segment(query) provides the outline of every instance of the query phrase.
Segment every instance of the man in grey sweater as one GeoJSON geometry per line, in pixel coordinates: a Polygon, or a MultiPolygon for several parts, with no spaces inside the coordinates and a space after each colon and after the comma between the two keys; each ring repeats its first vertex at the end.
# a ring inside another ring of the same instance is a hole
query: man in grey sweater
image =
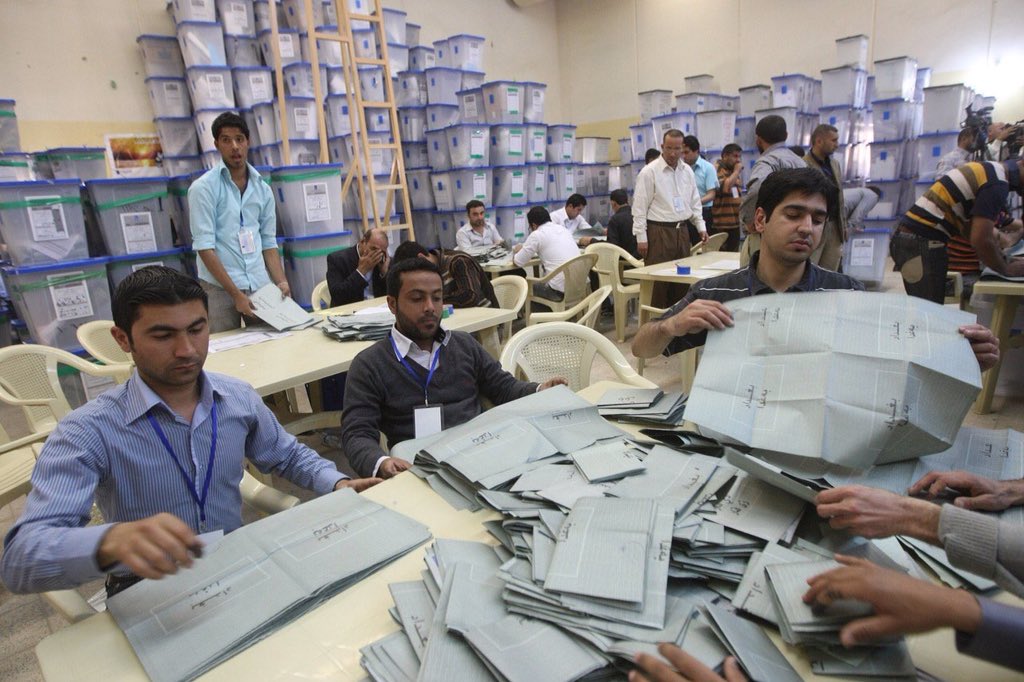
{"type": "Polygon", "coordinates": [[[382,432],[390,448],[407,439],[427,436],[446,428],[464,423],[481,413],[481,395],[496,405],[505,403],[567,381],[559,376],[541,384],[520,381],[504,370],[469,333],[443,330],[440,326],[443,284],[438,268],[427,259],[413,258],[392,265],[387,276],[387,302],[396,319],[390,334],[356,356],[347,376],[342,421],[342,445],[352,467],[358,472],[374,472],[374,477],[389,478],[409,468],[409,462],[388,455],[379,443],[382,432]]]}
{"type": "MultiPolygon", "coordinates": [[[[933,497],[950,489],[961,493],[951,504],[937,505],[931,502],[859,485],[844,486],[819,493],[816,502],[819,515],[830,520],[830,526],[869,538],[908,535],[943,547],[951,564],[996,582],[1002,588],[1018,596],[1024,596],[1024,527],[973,511],[998,511],[1024,503],[1024,480],[994,481],[965,471],[932,472],[910,487],[909,492],[933,497]]],[[[1024,610],[885,569],[864,560],[836,555],[844,566],[811,579],[805,602],[825,605],[842,598],[866,601],[876,609],[874,615],[847,623],[840,636],[844,645],[851,646],[888,636],[952,626],[956,631],[956,646],[960,652],[1018,670],[1024,670],[1024,610]]]]}

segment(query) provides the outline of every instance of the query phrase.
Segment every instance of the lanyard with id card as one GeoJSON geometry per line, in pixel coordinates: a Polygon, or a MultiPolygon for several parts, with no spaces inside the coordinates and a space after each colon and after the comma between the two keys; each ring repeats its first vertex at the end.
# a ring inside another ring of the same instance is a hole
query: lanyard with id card
{"type": "Polygon", "coordinates": [[[420,438],[437,434],[443,430],[442,405],[429,405],[428,389],[436,369],[440,353],[441,345],[433,355],[425,382],[424,382],[401,354],[394,340],[393,336],[389,336],[396,357],[415,380],[422,385],[424,393],[424,405],[414,407],[414,420],[415,438],[420,438]]]}
{"type": "Polygon", "coordinates": [[[249,255],[256,252],[255,236],[252,230],[245,227],[244,222],[244,217],[240,208],[240,227],[238,235],[240,251],[244,255],[249,255]]]}

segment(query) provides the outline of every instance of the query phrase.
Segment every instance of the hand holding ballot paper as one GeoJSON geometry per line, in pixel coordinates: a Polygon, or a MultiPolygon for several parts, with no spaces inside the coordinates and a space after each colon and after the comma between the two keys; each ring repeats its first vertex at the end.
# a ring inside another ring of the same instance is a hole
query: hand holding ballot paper
{"type": "Polygon", "coordinates": [[[273,284],[267,284],[249,296],[252,309],[255,315],[279,331],[304,329],[317,323],[317,319],[304,310],[278,286],[273,284]]]}

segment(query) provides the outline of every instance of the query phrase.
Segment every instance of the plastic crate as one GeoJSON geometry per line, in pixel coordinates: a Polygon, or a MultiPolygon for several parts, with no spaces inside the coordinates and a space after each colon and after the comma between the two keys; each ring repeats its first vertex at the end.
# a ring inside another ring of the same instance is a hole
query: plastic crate
{"type": "Polygon", "coordinates": [[[891,98],[883,100],[876,100],[872,102],[872,122],[875,141],[903,139],[911,134],[914,104],[903,99],[891,98]]]}
{"type": "MultiPolygon", "coordinates": [[[[54,179],[61,180],[73,179],[86,180],[105,178],[107,174],[105,153],[103,147],[60,147],[46,150],[45,155],[51,175],[54,179]]],[[[193,137],[195,132],[192,126],[193,137]]]]}
{"type": "Polygon", "coordinates": [[[192,112],[191,99],[189,95],[187,83],[184,78],[158,77],[148,77],[145,82],[155,116],[160,117],[171,117],[190,116],[192,112]]]}
{"type": "Polygon", "coordinates": [[[170,268],[185,274],[186,270],[184,259],[184,248],[179,247],[168,250],[150,253],[111,257],[107,259],[106,267],[109,284],[111,291],[115,291],[120,283],[130,274],[146,267],[155,266],[161,266],[170,268]]]}
{"type": "Polygon", "coordinates": [[[525,92],[524,119],[524,123],[531,123],[542,124],[545,118],[546,84],[530,81],[522,83],[525,92]]]}
{"type": "Polygon", "coordinates": [[[422,72],[437,65],[435,53],[433,47],[419,45],[421,46],[410,47],[409,60],[409,70],[422,72]]]}
{"type": "Polygon", "coordinates": [[[878,201],[868,214],[867,218],[876,219],[891,219],[900,217],[903,212],[901,208],[907,203],[902,199],[903,184],[901,179],[885,180],[873,179],[868,183],[877,188],[880,192],[878,201]]]}
{"type": "Polygon", "coordinates": [[[440,210],[434,213],[434,222],[440,247],[446,249],[453,249],[456,245],[456,234],[459,227],[459,215],[464,215],[464,211],[457,212],[443,211],[440,210]]]}
{"type": "Polygon", "coordinates": [[[651,123],[643,124],[629,126],[632,149],[631,161],[643,161],[647,149],[658,146],[655,140],[655,132],[651,123]]]}
{"type": "Polygon", "coordinates": [[[575,165],[576,177],[576,192],[589,196],[594,195],[606,195],[609,191],[609,179],[608,175],[609,165],[605,163],[579,163],[575,165]]]}
{"type": "Polygon", "coordinates": [[[194,156],[174,157],[164,156],[162,160],[162,167],[166,176],[171,177],[190,174],[196,172],[202,171],[203,167],[200,155],[192,155],[194,156]]]}
{"type": "Polygon", "coordinates": [[[383,67],[377,66],[359,66],[357,70],[360,83],[360,91],[364,101],[384,101],[384,71],[383,67]]]}
{"type": "Polygon", "coordinates": [[[573,161],[579,163],[601,163],[608,164],[609,158],[610,138],[600,137],[579,137],[575,140],[573,161]]]}
{"type": "Polygon", "coordinates": [[[486,205],[492,205],[493,183],[493,170],[489,168],[455,168],[450,171],[453,201],[456,207],[462,207],[471,200],[480,200],[486,205]]]}
{"type": "MultiPolygon", "coordinates": [[[[199,151],[199,146],[196,128],[192,119],[188,117],[178,117],[174,118],[159,118],[153,119],[160,139],[162,152],[167,155],[174,157],[198,155],[199,151]]],[[[103,154],[100,150],[100,160],[103,161],[103,154]]]]}
{"type": "Polygon", "coordinates": [[[8,152],[4,153],[0,153],[0,182],[30,181],[35,179],[35,174],[33,168],[33,158],[31,154],[20,152],[8,152]]]}
{"type": "Polygon", "coordinates": [[[547,162],[547,141],[548,127],[543,124],[527,124],[525,127],[526,132],[525,151],[526,163],[542,164],[547,162]]]}
{"type": "Polygon", "coordinates": [[[495,205],[503,206],[508,205],[519,205],[529,201],[527,187],[529,175],[529,167],[521,166],[496,166],[492,168],[493,176],[493,200],[495,205]]]}
{"type": "Polygon", "coordinates": [[[283,235],[290,238],[336,233],[344,230],[344,216],[341,201],[341,167],[335,164],[289,166],[275,168],[271,175],[271,187],[277,201],[277,214],[283,235]]]}
{"type": "Polygon", "coordinates": [[[855,35],[836,39],[836,46],[838,63],[846,65],[852,65],[859,68],[866,69],[867,66],[868,46],[869,41],[867,36],[862,34],[855,35]]]}
{"type": "Polygon", "coordinates": [[[389,73],[395,74],[402,72],[407,71],[409,67],[409,48],[403,44],[389,42],[387,45],[388,57],[387,61],[389,73]]]}
{"type": "Polygon", "coordinates": [[[793,107],[800,111],[809,111],[813,108],[813,92],[812,79],[802,74],[786,74],[771,78],[773,90],[772,100],[774,108],[793,107]]]}
{"type": "Polygon", "coordinates": [[[452,68],[452,65],[448,48],[448,42],[446,38],[432,42],[435,58],[436,67],[452,68]]]}
{"type": "Polygon", "coordinates": [[[329,254],[345,248],[350,248],[356,243],[352,232],[347,229],[331,234],[320,234],[303,237],[283,239],[284,261],[284,271],[290,287],[293,299],[303,304],[311,300],[313,289],[326,278],[327,266],[327,258],[329,254]]]}
{"type": "Polygon", "coordinates": [[[83,259],[89,256],[78,180],[51,180],[53,181],[0,182],[0,235],[12,264],[18,267],[57,263],[67,260],[83,259]]]}
{"type": "Polygon", "coordinates": [[[214,0],[174,0],[168,3],[171,7],[172,14],[175,22],[179,24],[183,22],[213,22],[216,18],[216,6],[214,0]]]}
{"type": "Polygon", "coordinates": [[[430,165],[429,160],[427,143],[413,143],[403,142],[402,147],[403,156],[406,168],[414,168],[428,166],[430,165]]]}
{"type": "Polygon", "coordinates": [[[401,43],[405,41],[406,35],[407,13],[404,11],[385,7],[382,9],[383,17],[383,26],[385,38],[389,42],[401,43]]]}
{"type": "Polygon", "coordinates": [[[483,59],[483,50],[485,43],[485,37],[463,34],[449,36],[447,43],[450,63],[453,67],[473,71],[484,72],[483,59]]]}
{"type": "Polygon", "coordinates": [[[242,0],[215,0],[217,14],[226,34],[255,36],[257,31],[255,20],[253,3],[242,0]]]}
{"type": "Polygon", "coordinates": [[[281,0],[281,9],[284,15],[287,26],[304,32],[309,30],[309,28],[322,25],[324,24],[323,2],[312,2],[312,24],[311,26],[305,12],[305,8],[303,0],[281,0]]]}
{"type": "Polygon", "coordinates": [[[186,71],[186,80],[188,84],[190,96],[194,106],[197,110],[215,108],[235,108],[234,92],[231,73],[229,67],[207,66],[199,67],[189,67],[186,71]]]}
{"type": "Polygon", "coordinates": [[[414,210],[412,214],[412,222],[416,241],[428,249],[440,248],[440,242],[435,224],[434,211],[428,210],[414,210]]]}
{"type": "Polygon", "coordinates": [[[490,164],[497,166],[522,165],[527,160],[528,130],[525,126],[510,124],[501,124],[490,127],[490,164]]]}
{"type": "Polygon", "coordinates": [[[654,117],[672,112],[672,91],[658,89],[637,93],[640,117],[641,121],[646,122],[650,121],[654,117]]]}
{"type": "Polygon", "coordinates": [[[430,173],[430,184],[434,199],[435,205],[439,211],[453,211],[455,206],[452,188],[452,179],[450,171],[435,171],[430,173]]]}
{"type": "Polygon", "coordinates": [[[866,102],[867,72],[863,69],[851,66],[842,66],[834,68],[822,70],[822,107],[844,106],[859,107],[865,106],[866,102]]]}
{"type": "Polygon", "coordinates": [[[735,111],[721,109],[717,110],[698,112],[696,116],[697,122],[697,135],[703,148],[721,148],[728,144],[733,142],[735,136],[736,118],[735,111]]]}
{"type": "Polygon", "coordinates": [[[471,124],[457,124],[446,129],[447,134],[446,139],[452,166],[458,168],[478,168],[490,166],[490,150],[489,127],[471,124]]]}
{"type": "Polygon", "coordinates": [[[443,129],[460,122],[459,115],[459,107],[454,105],[434,104],[428,104],[426,108],[427,122],[427,131],[435,131],[443,129]]]}
{"type": "Polygon", "coordinates": [[[448,170],[451,168],[451,160],[447,138],[448,134],[446,129],[440,130],[429,130],[426,132],[428,165],[437,171],[448,170]]]}
{"type": "Polygon", "coordinates": [[[534,204],[547,201],[547,182],[548,164],[529,164],[526,166],[527,178],[527,195],[529,203],[534,204]]]}
{"type": "MultiPolygon", "coordinates": [[[[294,97],[315,97],[312,65],[308,62],[302,61],[292,63],[282,68],[286,95],[294,97]]],[[[328,91],[328,79],[326,69],[319,69],[321,94],[326,95],[328,91]]]]}
{"type": "Polygon", "coordinates": [[[576,131],[576,126],[572,125],[559,124],[547,126],[546,160],[550,164],[557,164],[568,163],[572,161],[575,147],[576,131]]]}
{"type": "Polygon", "coordinates": [[[918,173],[922,179],[930,179],[935,177],[936,167],[940,159],[957,148],[958,130],[944,132],[928,133],[920,136],[916,143],[916,149],[918,164],[918,173]]]}
{"type": "Polygon", "coordinates": [[[966,115],[965,108],[972,100],[972,93],[963,83],[949,85],[928,87],[923,90],[924,99],[923,116],[923,131],[928,132],[947,131],[959,128],[966,115]]]}
{"type": "Polygon", "coordinates": [[[226,61],[230,67],[258,66],[262,65],[262,52],[258,39],[254,36],[225,34],[224,38],[226,61]]]}
{"type": "Polygon", "coordinates": [[[264,166],[272,168],[289,166],[314,165],[319,162],[319,140],[289,139],[288,157],[284,157],[284,147],[283,142],[278,142],[268,145],[262,145],[258,148],[257,161],[255,165],[264,166]]]}
{"type": "Polygon", "coordinates": [[[395,89],[395,100],[397,105],[401,107],[427,105],[428,101],[426,76],[424,72],[406,70],[397,74],[398,83],[395,89]]]}
{"type": "Polygon", "coordinates": [[[412,210],[430,210],[436,207],[430,179],[431,170],[428,166],[423,168],[410,168],[406,170],[406,176],[409,193],[410,202],[412,210]]]}
{"type": "Polygon", "coordinates": [[[524,86],[520,83],[509,81],[496,81],[482,84],[486,122],[492,125],[499,124],[524,124],[524,86]]]}
{"type": "Polygon", "coordinates": [[[185,68],[177,38],[172,36],[144,34],[139,36],[136,41],[142,52],[145,71],[148,77],[168,77],[183,78],[185,74],[185,68]]]}
{"type": "Polygon", "coordinates": [[[862,282],[866,288],[875,289],[879,288],[883,282],[890,235],[890,229],[867,227],[862,231],[855,233],[842,245],[842,264],[844,273],[862,282]]]}
{"type": "MultiPolygon", "coordinates": [[[[304,60],[303,50],[299,33],[296,29],[279,28],[278,37],[279,52],[282,66],[304,60]]],[[[272,46],[273,33],[269,30],[263,30],[258,33],[258,38],[264,63],[268,65],[274,65],[274,58],[272,46]]]]}
{"type": "Polygon", "coordinates": [[[402,140],[410,142],[426,142],[426,133],[427,115],[425,106],[412,106],[410,107],[401,107],[398,111],[399,127],[402,140]]]}
{"type": "Polygon", "coordinates": [[[177,23],[177,38],[185,67],[204,66],[228,66],[221,23],[212,22],[201,22],[187,21],[177,23]]]}
{"type": "Polygon", "coordinates": [[[509,245],[522,244],[529,232],[529,226],[527,218],[530,206],[523,204],[515,205],[498,205],[494,207],[495,217],[495,226],[504,241],[509,245]]]}
{"type": "Polygon", "coordinates": [[[771,86],[762,84],[757,85],[747,86],[739,89],[739,102],[738,115],[746,117],[752,117],[757,110],[772,108],[772,90],[771,86]]]}
{"type": "Polygon", "coordinates": [[[273,100],[273,71],[268,67],[256,66],[232,67],[231,74],[236,103],[241,108],[250,108],[258,103],[273,100]]]}
{"type": "Polygon", "coordinates": [[[652,131],[647,146],[640,153],[640,160],[648,147],[658,147],[665,134],[670,130],[679,130],[685,135],[695,135],[697,130],[697,112],[688,110],[678,110],[678,111],[652,118],[650,127],[652,131]]]}
{"type": "MultiPolygon", "coordinates": [[[[678,112],[698,112],[718,108],[721,101],[720,95],[713,93],[693,92],[689,92],[675,96],[675,110],[678,112]]],[[[666,114],[670,112],[663,112],[666,114]]]]}
{"type": "Polygon", "coordinates": [[[874,61],[874,97],[879,100],[894,99],[912,100],[914,94],[917,71],[917,59],[910,57],[902,56],[874,61]]]}
{"type": "Polygon", "coordinates": [[[548,166],[548,201],[563,202],[572,194],[576,193],[575,178],[575,165],[571,163],[550,163],[548,166]]]}
{"type": "Polygon", "coordinates": [[[471,88],[473,89],[461,90],[457,93],[459,101],[459,119],[462,123],[473,124],[486,124],[486,118],[482,88],[471,88]]]}
{"type": "Polygon", "coordinates": [[[459,102],[457,94],[462,88],[462,70],[448,67],[437,66],[425,69],[427,85],[428,104],[441,104],[457,106],[459,102]]]}
{"type": "Polygon", "coordinates": [[[421,25],[406,21],[405,43],[411,47],[419,46],[421,30],[421,25]]]}
{"type": "Polygon", "coordinates": [[[106,266],[107,258],[87,258],[52,264],[3,268],[3,278],[8,293],[18,315],[26,324],[29,335],[36,343],[68,350],[77,349],[79,345],[76,335],[77,328],[89,321],[112,318],[110,295],[106,266]]]}
{"type": "Polygon", "coordinates": [[[167,180],[162,178],[116,178],[86,181],[86,186],[92,208],[95,213],[108,255],[116,256],[163,251],[173,247],[173,236],[170,221],[167,180]]]}
{"type": "Polygon", "coordinates": [[[872,180],[894,180],[901,177],[903,169],[903,157],[906,147],[905,140],[889,140],[887,141],[878,141],[871,143],[870,148],[871,159],[870,164],[870,176],[872,180]]]}

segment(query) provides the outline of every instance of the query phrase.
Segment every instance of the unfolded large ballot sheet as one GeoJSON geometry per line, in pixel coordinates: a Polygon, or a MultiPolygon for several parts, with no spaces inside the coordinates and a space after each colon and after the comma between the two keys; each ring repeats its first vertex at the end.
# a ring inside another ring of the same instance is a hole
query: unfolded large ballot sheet
{"type": "Polygon", "coordinates": [[[857,469],[946,450],[954,441],[961,422],[980,389],[980,371],[969,344],[957,329],[974,321],[973,316],[913,297],[891,294],[834,291],[756,296],[728,303],[734,317],[734,327],[710,334],[685,411],[686,419],[750,447],[823,460],[857,469]]]}

